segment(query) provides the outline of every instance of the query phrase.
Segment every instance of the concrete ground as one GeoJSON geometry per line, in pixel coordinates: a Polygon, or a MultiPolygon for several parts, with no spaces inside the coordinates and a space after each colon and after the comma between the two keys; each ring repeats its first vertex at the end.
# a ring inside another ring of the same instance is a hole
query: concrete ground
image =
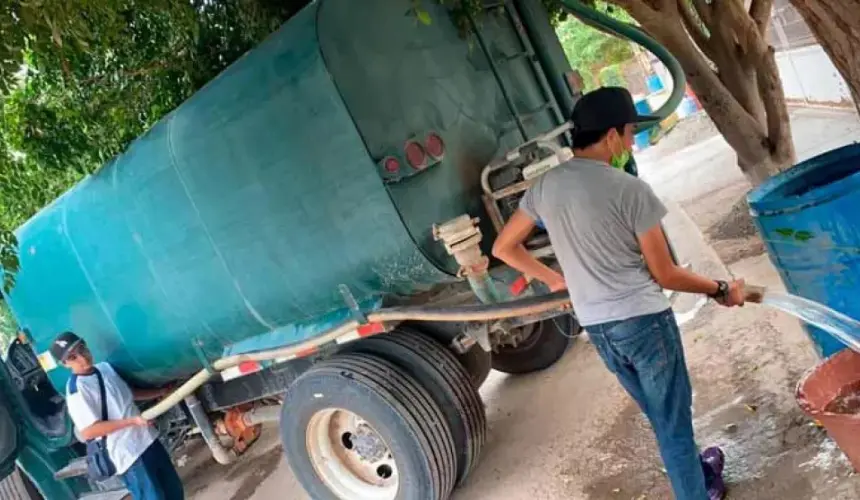
{"type": "MultiPolygon", "coordinates": [[[[817,361],[802,330],[794,318],[757,306],[728,310],[692,296],[680,296],[676,303],[694,387],[694,410],[697,435],[701,445],[721,445],[726,451],[730,499],[852,499],[860,497],[860,479],[825,433],[799,411],[792,396],[798,379],[817,361]]],[[[453,495],[454,500],[504,499],[508,500],[601,499],[665,499],[671,496],[650,429],[635,406],[604,367],[584,334],[557,365],[541,373],[516,377],[493,372],[481,391],[488,410],[489,437],[482,461],[471,477],[453,495]]],[[[666,227],[681,258],[698,271],[715,277],[742,276],[753,282],[780,288],[779,279],[765,255],[746,255],[726,267],[702,232],[730,212],[734,203],[748,189],[722,139],[715,137],[691,146],[662,151],[660,145],[638,156],[643,177],[649,180],[671,208],[666,227]]],[[[199,445],[190,447],[181,470],[191,500],[306,499],[281,455],[276,429],[267,428],[250,455],[231,467],[216,466],[199,445]]],[[[801,158],[860,138],[860,123],[852,114],[796,109],[791,115],[801,158]]]]}

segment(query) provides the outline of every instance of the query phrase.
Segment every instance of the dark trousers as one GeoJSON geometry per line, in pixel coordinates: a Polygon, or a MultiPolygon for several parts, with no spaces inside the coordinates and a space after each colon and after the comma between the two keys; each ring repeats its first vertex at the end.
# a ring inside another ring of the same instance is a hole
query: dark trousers
{"type": "Polygon", "coordinates": [[[692,392],[679,329],[672,311],[668,310],[660,313],[585,327],[590,338],[605,363],[647,416],[655,432],[660,452],[677,500],[703,500],[708,498],[705,476],[694,437],[692,417],[692,392]]]}
{"type": "Polygon", "coordinates": [[[182,484],[178,474],[166,450],[157,439],[132,465],[121,477],[131,494],[133,500],[184,500],[184,495],[182,484]]]}

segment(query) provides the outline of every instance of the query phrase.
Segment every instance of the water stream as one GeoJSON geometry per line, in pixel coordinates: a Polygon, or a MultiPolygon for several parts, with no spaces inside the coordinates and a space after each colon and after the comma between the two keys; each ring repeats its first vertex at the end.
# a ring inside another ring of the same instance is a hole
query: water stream
{"type": "Polygon", "coordinates": [[[811,300],[791,294],[767,291],[762,298],[761,303],[783,311],[830,334],[856,352],[860,353],[860,322],[827,306],[811,300]]]}

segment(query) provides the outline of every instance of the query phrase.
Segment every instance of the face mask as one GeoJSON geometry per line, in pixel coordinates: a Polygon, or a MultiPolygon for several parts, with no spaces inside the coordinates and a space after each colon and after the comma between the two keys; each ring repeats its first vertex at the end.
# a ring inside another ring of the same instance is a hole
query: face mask
{"type": "Polygon", "coordinates": [[[621,152],[613,155],[610,160],[610,165],[614,168],[618,169],[623,170],[627,163],[629,162],[631,155],[630,151],[628,150],[622,145],[621,152]]]}

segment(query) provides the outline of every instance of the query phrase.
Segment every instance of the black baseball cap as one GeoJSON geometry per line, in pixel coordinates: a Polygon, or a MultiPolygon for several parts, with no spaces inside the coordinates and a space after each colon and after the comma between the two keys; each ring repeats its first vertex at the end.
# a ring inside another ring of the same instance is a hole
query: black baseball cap
{"type": "Polygon", "coordinates": [[[625,125],[661,121],[658,117],[651,115],[642,115],[638,114],[631,95],[628,90],[622,87],[603,87],[583,95],[576,103],[570,119],[574,127],[574,131],[593,132],[598,132],[625,125]]]}
{"type": "Polygon", "coordinates": [[[65,361],[69,354],[73,352],[76,348],[84,343],[83,339],[74,333],[70,332],[65,332],[57,336],[49,348],[51,354],[57,361],[61,362],[65,361]]]}

